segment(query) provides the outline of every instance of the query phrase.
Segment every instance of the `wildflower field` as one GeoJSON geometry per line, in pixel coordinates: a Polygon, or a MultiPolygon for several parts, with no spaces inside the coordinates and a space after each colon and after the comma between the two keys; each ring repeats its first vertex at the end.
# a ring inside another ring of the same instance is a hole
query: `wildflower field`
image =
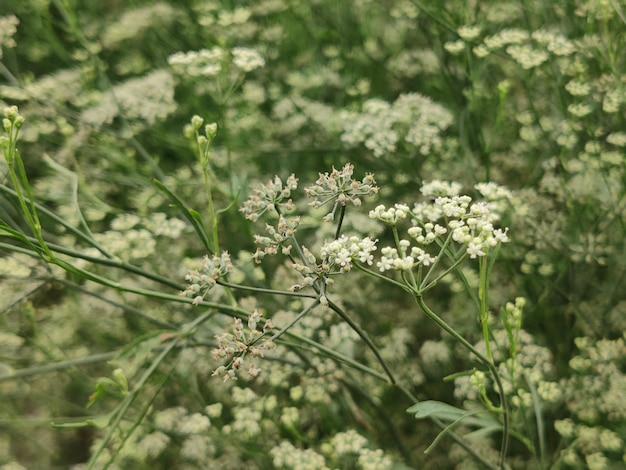
{"type": "Polygon", "coordinates": [[[0,4],[0,111],[2,115],[0,170],[0,469],[202,469],[385,470],[428,469],[624,469],[626,464],[626,0],[183,0],[3,0],[0,4]]]}

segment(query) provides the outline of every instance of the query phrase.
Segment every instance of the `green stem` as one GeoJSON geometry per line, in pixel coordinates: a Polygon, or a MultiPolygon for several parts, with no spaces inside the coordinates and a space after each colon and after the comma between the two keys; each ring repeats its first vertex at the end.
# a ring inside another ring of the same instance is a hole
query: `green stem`
{"type": "Polygon", "coordinates": [[[313,298],[317,298],[319,296],[311,293],[287,291],[256,287],[237,284],[232,283],[221,280],[217,280],[217,284],[233,289],[247,291],[262,293],[262,294],[279,295],[295,297],[313,298]]]}
{"type": "MultiPolygon", "coordinates": [[[[47,242],[46,244],[53,252],[67,255],[73,258],[82,259],[90,262],[94,264],[115,268],[132,273],[159,283],[179,291],[184,290],[184,286],[164,277],[158,275],[142,269],[138,267],[124,262],[111,259],[94,257],[56,244],[47,242]]],[[[37,258],[39,255],[36,251],[10,244],[0,242],[0,247],[11,251],[18,252],[37,258]]],[[[37,241],[31,237],[25,237],[25,239],[31,242],[37,241]]]]}
{"type": "Polygon", "coordinates": [[[25,368],[10,372],[4,375],[0,375],[0,382],[22,378],[56,371],[94,363],[108,361],[117,355],[120,351],[114,351],[105,353],[91,355],[59,362],[48,364],[41,366],[36,366],[25,368]]]}
{"type": "MultiPolygon", "coordinates": [[[[142,388],[159,365],[178,343],[178,339],[172,339],[169,343],[160,353],[155,359],[150,366],[144,373],[133,389],[124,399],[115,413],[115,417],[113,421],[110,425],[107,433],[96,450],[92,455],[88,464],[88,469],[94,468],[96,461],[111,439],[115,431],[119,426],[126,413],[142,388]]],[[[105,468],[111,463],[110,461],[105,468]]]]}
{"type": "Polygon", "coordinates": [[[378,272],[372,270],[357,262],[353,262],[354,266],[361,271],[369,275],[382,280],[395,286],[401,289],[410,294],[414,294],[414,290],[405,284],[401,283],[378,272]]]}
{"type": "Polygon", "coordinates": [[[320,304],[320,300],[317,299],[305,308],[292,320],[284,327],[270,338],[270,341],[274,341],[281,337],[284,334],[302,318],[313,309],[320,304]]]}
{"type": "Polygon", "coordinates": [[[339,237],[341,232],[342,225],[345,215],[346,210],[346,206],[345,205],[341,205],[338,223],[337,222],[337,227],[335,235],[335,239],[336,241],[339,237]]]}
{"type": "MultiPolygon", "coordinates": [[[[30,199],[24,199],[28,203],[37,210],[37,211],[56,222],[63,227],[70,233],[76,236],[80,240],[82,240],[99,251],[105,256],[110,258],[112,257],[95,239],[69,224],[66,220],[39,204],[30,199]]],[[[1,191],[19,200],[20,200],[20,194],[4,185],[0,185],[0,191],[1,191]]]]}
{"type": "Polygon", "coordinates": [[[452,327],[428,307],[421,296],[415,295],[413,296],[422,310],[430,319],[447,332],[464,347],[478,358],[489,370],[496,384],[500,398],[503,418],[503,435],[501,445],[499,464],[499,468],[504,468],[504,464],[508,448],[509,434],[509,409],[503,385],[494,363],[479,351],[452,327]]]}
{"type": "Polygon", "coordinates": [[[337,305],[333,302],[329,300],[329,307],[334,311],[358,334],[375,356],[377,360],[384,370],[391,384],[396,385],[397,382],[391,371],[382,357],[380,353],[374,344],[364,331],[337,305]]]}
{"type": "Polygon", "coordinates": [[[297,342],[293,342],[281,340],[280,344],[287,347],[297,348],[302,349],[304,343],[310,347],[309,352],[323,355],[338,363],[346,364],[353,369],[360,371],[380,380],[388,382],[388,377],[385,375],[355,360],[321,344],[307,337],[288,332],[285,335],[297,340],[297,342]]]}
{"type": "Polygon", "coordinates": [[[490,335],[488,321],[489,321],[488,302],[488,294],[489,278],[487,270],[488,265],[486,256],[480,256],[479,261],[480,280],[479,289],[480,311],[480,319],[487,358],[490,363],[494,363],[490,342],[490,335]]]}

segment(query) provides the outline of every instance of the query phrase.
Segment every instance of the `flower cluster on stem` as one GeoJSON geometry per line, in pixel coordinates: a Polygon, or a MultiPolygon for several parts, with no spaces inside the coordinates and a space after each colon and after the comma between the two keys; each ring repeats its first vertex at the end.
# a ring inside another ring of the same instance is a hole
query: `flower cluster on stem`
{"type": "MultiPolygon", "coordinates": [[[[499,214],[491,210],[487,202],[474,201],[468,196],[437,196],[432,201],[416,203],[412,210],[405,204],[397,204],[389,208],[381,204],[369,213],[370,218],[377,219],[394,230],[395,246],[381,248],[381,260],[376,264],[381,272],[392,270],[406,271],[418,266],[433,266],[440,254],[430,254],[427,250],[430,245],[435,244],[439,253],[450,246],[452,240],[457,246],[453,253],[456,260],[466,255],[471,258],[484,257],[501,243],[509,242],[508,229],[495,228],[493,223],[499,220],[499,214]],[[400,239],[397,225],[408,219],[413,224],[406,232],[410,239],[400,239]],[[412,242],[418,246],[410,246],[412,242]]],[[[459,190],[453,183],[437,182],[437,184],[425,183],[422,193],[428,195],[432,193],[441,194],[443,190],[455,193],[459,190]]]]}
{"type": "Polygon", "coordinates": [[[275,344],[271,338],[263,338],[264,335],[274,328],[271,320],[263,321],[262,314],[255,310],[248,318],[246,327],[240,318],[235,318],[231,333],[225,332],[215,336],[217,343],[217,348],[213,349],[212,354],[216,361],[228,359],[230,360],[226,365],[222,365],[215,369],[212,375],[223,377],[224,381],[230,380],[234,381],[238,380],[237,371],[244,369],[246,359],[250,359],[247,368],[248,377],[255,378],[263,371],[258,366],[255,359],[264,357],[265,353],[275,348],[275,344]]]}
{"type": "Polygon", "coordinates": [[[182,296],[194,299],[192,303],[196,305],[203,301],[208,292],[214,287],[219,279],[233,271],[233,266],[228,252],[222,252],[220,256],[214,255],[213,257],[205,256],[200,265],[199,269],[189,271],[185,277],[185,279],[188,283],[184,291],[179,294],[182,296]]]}
{"type": "Polygon", "coordinates": [[[244,202],[241,211],[247,219],[255,222],[264,214],[269,211],[270,212],[283,208],[290,211],[294,206],[291,198],[291,192],[297,189],[298,180],[292,173],[284,183],[278,176],[261,187],[256,189],[252,195],[244,202]]]}
{"type": "Polygon", "coordinates": [[[310,206],[318,208],[330,202],[334,202],[332,209],[324,218],[325,221],[333,221],[338,207],[344,207],[349,203],[359,208],[362,202],[361,197],[375,194],[379,191],[375,180],[372,174],[366,174],[364,178],[360,181],[353,179],[354,165],[347,163],[341,170],[333,169],[331,173],[320,173],[316,183],[304,189],[306,196],[312,199],[310,206]]]}

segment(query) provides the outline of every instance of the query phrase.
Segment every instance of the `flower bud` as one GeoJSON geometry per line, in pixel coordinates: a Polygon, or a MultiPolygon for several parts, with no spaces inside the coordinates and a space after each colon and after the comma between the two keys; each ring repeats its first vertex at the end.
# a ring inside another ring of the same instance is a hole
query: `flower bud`
{"type": "Polygon", "coordinates": [[[208,139],[211,140],[216,136],[217,132],[217,124],[215,123],[210,123],[205,126],[205,132],[208,139]]]}

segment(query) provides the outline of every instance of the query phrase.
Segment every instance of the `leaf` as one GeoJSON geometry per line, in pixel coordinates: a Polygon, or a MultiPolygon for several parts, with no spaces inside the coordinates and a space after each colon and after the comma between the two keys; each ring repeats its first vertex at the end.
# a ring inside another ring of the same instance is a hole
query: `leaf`
{"type": "Polygon", "coordinates": [[[422,419],[431,417],[450,422],[435,438],[431,444],[424,452],[429,453],[445,435],[451,432],[462,420],[467,424],[480,428],[475,431],[476,435],[485,434],[490,434],[501,429],[501,425],[487,410],[479,409],[467,411],[442,402],[429,400],[417,403],[407,409],[407,412],[414,413],[417,419],[422,419]],[[483,416],[478,417],[479,414],[483,416]]]}
{"type": "Polygon", "coordinates": [[[5,221],[0,220],[0,236],[11,238],[17,240],[21,242],[32,250],[38,254],[42,252],[41,247],[38,245],[33,243],[28,239],[26,235],[12,228],[4,222],[5,221]]]}
{"type": "Polygon", "coordinates": [[[88,409],[99,400],[107,396],[113,396],[117,398],[123,398],[128,392],[123,385],[106,377],[100,377],[97,382],[94,393],[90,394],[89,400],[86,406],[88,409]]]}
{"type": "Polygon", "coordinates": [[[451,405],[442,402],[431,400],[426,400],[428,401],[418,402],[407,409],[407,413],[415,413],[415,417],[418,419],[422,419],[430,417],[435,417],[447,420],[453,420],[467,413],[465,410],[457,408],[451,405]]]}
{"type": "Polygon", "coordinates": [[[416,419],[423,419],[432,417],[448,422],[463,420],[467,424],[478,428],[487,429],[494,427],[501,428],[500,422],[487,410],[480,408],[469,410],[461,409],[442,402],[431,400],[419,402],[407,409],[407,412],[415,414],[416,419]]]}
{"type": "Polygon", "coordinates": [[[86,418],[80,421],[70,421],[62,423],[50,423],[53,428],[67,429],[89,427],[95,427],[101,429],[106,428],[110,423],[114,413],[110,413],[105,415],[101,415],[93,418],[86,418]]]}
{"type": "Polygon", "coordinates": [[[154,178],[153,181],[156,186],[160,190],[173,202],[174,206],[178,208],[194,228],[197,234],[208,252],[214,254],[213,250],[211,249],[211,245],[206,228],[199,213],[195,210],[188,208],[180,198],[171,191],[161,182],[154,178]]]}
{"type": "Polygon", "coordinates": [[[443,378],[443,381],[446,382],[452,381],[458,378],[463,377],[470,376],[476,372],[476,368],[472,368],[472,369],[455,373],[448,375],[443,378]]]}

